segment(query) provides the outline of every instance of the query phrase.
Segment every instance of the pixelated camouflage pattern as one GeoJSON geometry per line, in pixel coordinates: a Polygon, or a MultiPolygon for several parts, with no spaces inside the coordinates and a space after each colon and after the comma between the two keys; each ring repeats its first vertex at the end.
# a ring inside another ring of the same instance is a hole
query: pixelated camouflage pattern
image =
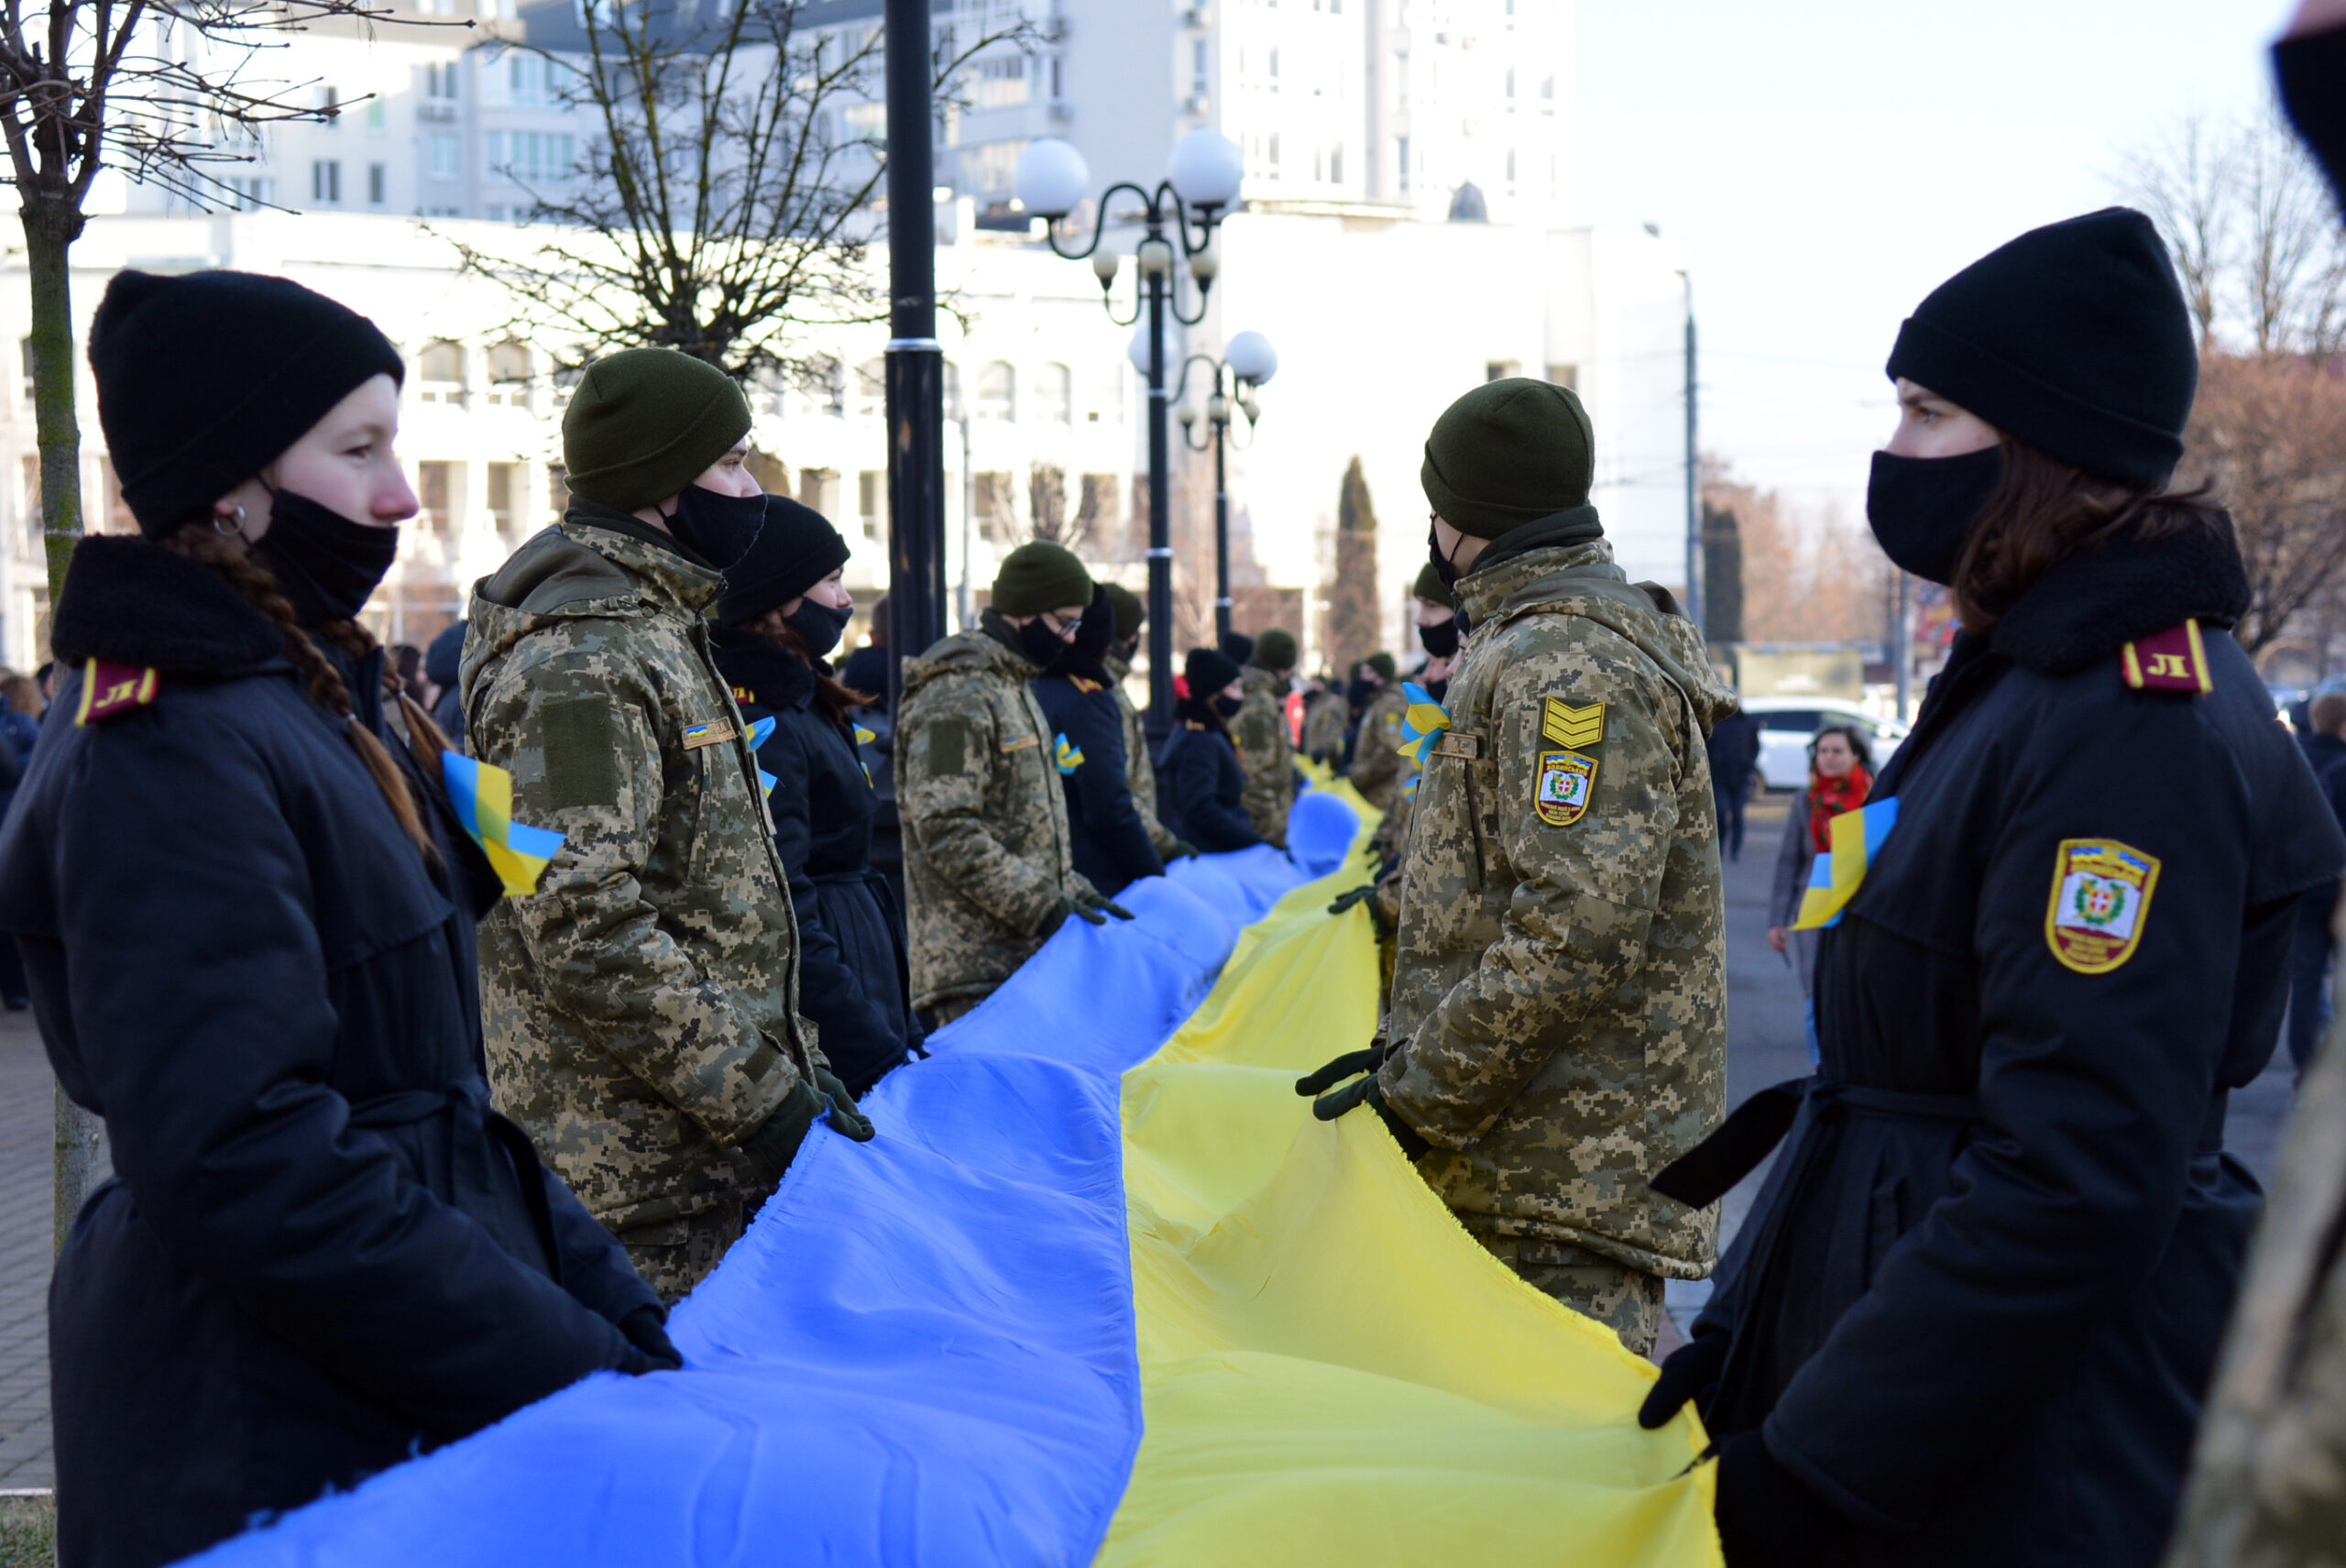
{"type": "Polygon", "coordinates": [[[1341,694],[1310,704],[1303,724],[1302,749],[1305,754],[1332,767],[1341,762],[1346,720],[1346,707],[1341,694]]]}
{"type": "Polygon", "coordinates": [[[1383,868],[1375,888],[1376,918],[1381,930],[1398,930],[1402,888],[1415,806],[1414,794],[1408,789],[1408,783],[1418,774],[1417,763],[1405,757],[1403,784],[1371,839],[1373,851],[1381,858],[1383,868]]]}
{"type": "Polygon", "coordinates": [[[1474,625],[1447,693],[1452,740],[1479,736],[1480,757],[1431,756],[1420,784],[1403,885],[1389,1030],[1395,1047],[1379,1075],[1390,1104],[1435,1145],[1419,1168],[1471,1232],[1576,1245],[1651,1274],[1699,1278],[1715,1262],[1716,1210],[1695,1212],[1650,1192],[1648,1179],[1713,1130],[1722,1115],[1726,1056],[1723,893],[1705,736],[1735,702],[1709,670],[1698,633],[1661,591],[1630,587],[1603,542],[1534,550],[1463,578],[1458,587],[1474,625]],[[1562,750],[1542,734],[1543,698],[1606,706],[1590,806],[1572,826],[1551,826],[1534,808],[1541,754],[1562,750]]]}
{"type": "Polygon", "coordinates": [[[1272,672],[1250,664],[1241,674],[1244,701],[1230,728],[1243,773],[1242,804],[1257,836],[1276,849],[1286,850],[1288,818],[1294,801],[1294,755],[1284,711],[1285,684],[1272,672]]]}
{"type": "Polygon", "coordinates": [[[1170,859],[1179,839],[1160,822],[1157,807],[1157,792],[1152,753],[1142,716],[1124,687],[1130,674],[1130,663],[1113,652],[1103,661],[1123,727],[1128,783],[1131,795],[1160,859],[1170,859]]]}
{"type": "Polygon", "coordinates": [[[722,587],[718,575],[651,541],[574,519],[539,534],[475,590],[460,681],[475,755],[512,773],[514,819],[565,835],[534,896],[500,902],[480,927],[480,990],[491,1080],[499,1108],[516,1121],[600,1221],[616,1231],[684,1219],[744,1196],[757,1184],[736,1150],[821,1059],[813,1026],[797,1015],[797,939],[793,911],[739,712],[713,661],[702,611],[722,587]],[[733,739],[686,748],[685,729],[715,719],[734,729],[733,739]],[[599,755],[586,744],[604,730],[599,755]]]}
{"type": "Polygon", "coordinates": [[[1382,812],[1390,813],[1403,784],[1405,762],[1399,751],[1405,733],[1404,719],[1409,702],[1400,682],[1395,681],[1379,687],[1365,705],[1355,740],[1352,762],[1345,776],[1364,799],[1382,812]]]}
{"type": "MultiPolygon", "coordinates": [[[[1069,832],[1051,730],[1030,685],[1038,669],[1020,652],[981,630],[948,637],[903,665],[904,690],[894,739],[894,762],[909,910],[911,985],[915,1008],[987,996],[1042,945],[1042,926],[1061,897],[1092,890],[1071,867],[1069,832]]],[[[990,610],[983,624],[1001,624],[990,610]]]]}
{"type": "MultiPolygon", "coordinates": [[[[2304,1080],[2212,1387],[2166,1568],[2303,1568],[2346,1563],[2346,1254],[2337,1244],[2346,1222],[2346,1013],[2341,1013],[2304,1080]]],[[[2346,966],[2336,981],[2346,989],[2346,966]]]]}

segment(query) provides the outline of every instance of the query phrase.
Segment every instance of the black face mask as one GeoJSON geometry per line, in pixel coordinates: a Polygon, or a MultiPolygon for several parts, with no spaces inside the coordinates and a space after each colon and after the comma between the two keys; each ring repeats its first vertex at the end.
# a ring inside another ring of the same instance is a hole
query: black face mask
{"type": "Polygon", "coordinates": [[[1233,697],[1223,694],[1213,696],[1212,705],[1214,711],[1225,719],[1234,718],[1244,707],[1244,697],[1233,697]]]}
{"type": "Polygon", "coordinates": [[[1424,650],[1432,657],[1443,659],[1453,657],[1459,647],[1460,636],[1455,616],[1434,625],[1420,625],[1418,634],[1424,650]]]}
{"type": "Polygon", "coordinates": [[[694,484],[682,492],[674,510],[664,521],[673,536],[720,572],[739,564],[748,554],[764,523],[765,501],[763,495],[733,498],[694,484]]]}
{"type": "Polygon", "coordinates": [[[1951,583],[1966,541],[2001,483],[2005,464],[2000,445],[1957,456],[1920,460],[1877,451],[1873,457],[1867,500],[1868,519],[1878,543],[1893,565],[1920,578],[1943,586],[1951,583]]]}
{"type": "Polygon", "coordinates": [[[806,647],[809,659],[823,659],[837,646],[852,617],[852,609],[837,609],[822,605],[808,597],[785,619],[806,647]]]}
{"type": "Polygon", "coordinates": [[[1073,640],[1065,645],[1048,668],[1052,673],[1076,675],[1091,681],[1105,681],[1102,661],[1113,642],[1114,631],[1114,611],[1103,590],[1095,590],[1094,599],[1080,621],[1073,640]]]}
{"type": "Polygon", "coordinates": [[[1426,683],[1425,689],[1437,704],[1446,701],[1446,693],[1450,683],[1447,677],[1441,680],[1426,683]]]}
{"type": "Polygon", "coordinates": [[[1365,707],[1377,688],[1376,685],[1364,677],[1355,677],[1348,685],[1346,695],[1348,705],[1355,710],[1365,707]]]}
{"type": "Polygon", "coordinates": [[[1016,629],[1021,652],[1037,667],[1047,671],[1054,668],[1069,645],[1039,614],[1016,629]]]}
{"type": "Polygon", "coordinates": [[[303,627],[355,619],[395,560],[400,530],[356,523],[320,503],[287,489],[273,492],[269,528],[256,548],[264,557],[303,627]]]}
{"type": "Polygon", "coordinates": [[[1437,575],[1445,587],[1454,587],[1459,573],[1450,557],[1442,551],[1434,522],[1429,521],[1429,558],[1437,575]]]}

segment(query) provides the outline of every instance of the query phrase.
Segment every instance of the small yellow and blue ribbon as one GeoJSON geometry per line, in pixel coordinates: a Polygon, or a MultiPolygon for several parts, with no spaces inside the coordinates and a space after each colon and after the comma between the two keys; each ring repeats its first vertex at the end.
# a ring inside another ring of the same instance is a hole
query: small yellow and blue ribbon
{"type": "MultiPolygon", "coordinates": [[[[1404,692],[1409,703],[1403,716],[1404,739],[1398,751],[1411,757],[1417,768],[1421,771],[1434,743],[1452,725],[1447,709],[1424,688],[1415,683],[1404,683],[1404,692]]],[[[1420,784],[1420,775],[1412,775],[1402,790],[1405,797],[1413,798],[1420,784]]]]}
{"type": "MultiPolygon", "coordinates": [[[[772,735],[776,726],[776,718],[770,716],[751,723],[749,729],[749,740],[753,756],[772,735]]],[[[770,796],[778,781],[777,777],[761,767],[757,770],[762,795],[770,796]]]]}
{"type": "Polygon", "coordinates": [[[1792,930],[1808,930],[1834,926],[1857,891],[1897,820],[1898,801],[1893,797],[1836,816],[1828,825],[1829,851],[1817,856],[1792,930]]]}
{"type": "Polygon", "coordinates": [[[535,893],[540,877],[565,840],[562,833],[521,825],[511,819],[512,777],[507,771],[451,751],[443,752],[444,783],[465,831],[479,845],[498,873],[507,896],[526,897],[535,893]]]}
{"type": "Polygon", "coordinates": [[[869,761],[861,761],[862,749],[877,740],[877,733],[859,725],[854,727],[853,733],[860,762],[869,786],[876,788],[872,778],[869,761]]]}
{"type": "Polygon", "coordinates": [[[1063,731],[1055,736],[1057,766],[1062,775],[1072,775],[1082,764],[1085,759],[1082,751],[1071,744],[1063,731]]]}

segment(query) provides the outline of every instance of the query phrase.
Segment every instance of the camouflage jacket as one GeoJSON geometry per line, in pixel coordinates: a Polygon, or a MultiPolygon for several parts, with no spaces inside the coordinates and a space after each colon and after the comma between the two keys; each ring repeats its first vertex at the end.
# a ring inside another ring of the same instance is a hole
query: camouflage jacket
{"type": "Polygon", "coordinates": [[[1705,737],[1734,700],[1709,672],[1699,636],[1661,590],[1630,587],[1599,542],[1533,550],[1462,578],[1458,590],[1474,625],[1447,691],[1451,727],[1427,762],[1418,793],[1403,885],[1384,1090],[1394,1109],[1434,1145],[1419,1168],[1471,1231],[1577,1245],[1656,1275],[1699,1278],[1714,1263],[1717,1218],[1650,1194],[1647,1179],[1713,1130],[1723,1112],[1726,1040],[1722,883],[1705,737]]]}
{"type": "Polygon", "coordinates": [[[1065,799],[1051,733],[1030,684],[1038,671],[1022,653],[982,628],[1004,625],[990,609],[978,630],[949,636],[903,664],[903,691],[894,739],[894,763],[909,907],[911,984],[915,1009],[989,994],[1042,945],[1041,927],[1060,898],[1091,889],[1072,869],[1065,799]]]}
{"type": "Polygon", "coordinates": [[[560,526],[540,532],[474,590],[460,681],[474,754],[511,773],[514,819],[565,835],[534,896],[500,902],[481,927],[479,986],[495,1096],[603,1223],[615,1229],[678,1222],[744,1191],[753,1181],[735,1150],[821,1059],[812,1026],[797,1016],[797,941],[794,915],[751,752],[728,686],[714,665],[703,613],[722,582],[635,520],[580,502],[560,526]]]}
{"type": "Polygon", "coordinates": [[[1383,868],[1376,885],[1375,903],[1380,926],[1388,930],[1397,928],[1411,827],[1415,812],[1415,794],[1407,787],[1419,773],[1415,764],[1404,758],[1404,784],[1372,838],[1372,848],[1381,857],[1383,868]]]}
{"type": "Polygon", "coordinates": [[[1158,856],[1169,860],[1178,840],[1160,821],[1153,755],[1141,714],[1124,687],[1130,672],[1129,663],[1111,652],[1103,662],[1123,722],[1128,781],[1132,797],[1158,856]]]}
{"type": "MultiPolygon", "coordinates": [[[[2166,1558],[2167,1568],[2311,1568],[2337,1563],[2346,1541],[2346,1263],[2337,1241],[2346,1223],[2346,1017],[2340,1018],[2305,1076],[2208,1402],[2180,1516],[2166,1558]]],[[[2346,987],[2346,966],[2336,978],[2346,987]]]]}
{"type": "Polygon", "coordinates": [[[1275,848],[1285,850],[1288,820],[1294,798],[1294,755],[1284,709],[1284,684],[1270,671],[1250,664],[1243,671],[1244,705],[1230,728],[1244,776],[1243,802],[1255,833],[1275,848]]]}
{"type": "Polygon", "coordinates": [[[1333,768],[1340,762],[1344,736],[1346,707],[1341,693],[1323,696],[1310,704],[1304,724],[1302,741],[1305,754],[1333,768]]]}
{"type": "Polygon", "coordinates": [[[1390,812],[1403,783],[1405,762],[1398,750],[1403,740],[1403,718],[1409,703],[1398,679],[1376,690],[1364,709],[1346,777],[1364,799],[1381,812],[1390,812]]]}

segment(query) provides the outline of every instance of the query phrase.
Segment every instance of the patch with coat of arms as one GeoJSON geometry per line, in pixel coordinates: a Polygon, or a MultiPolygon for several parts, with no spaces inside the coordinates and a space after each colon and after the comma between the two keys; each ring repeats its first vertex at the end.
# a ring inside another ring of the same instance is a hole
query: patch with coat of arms
{"type": "Polygon", "coordinates": [[[1584,817],[1591,802],[1597,761],[1571,751],[1542,752],[1535,780],[1534,801],[1536,812],[1543,822],[1561,827],[1573,825],[1584,817]]]}
{"type": "Polygon", "coordinates": [[[2106,974],[2126,963],[2140,943],[2161,864],[2158,859],[2110,839],[2071,839],[2059,844],[2046,922],[2046,939],[2055,958],[2067,969],[2088,975],[2106,974]]]}

